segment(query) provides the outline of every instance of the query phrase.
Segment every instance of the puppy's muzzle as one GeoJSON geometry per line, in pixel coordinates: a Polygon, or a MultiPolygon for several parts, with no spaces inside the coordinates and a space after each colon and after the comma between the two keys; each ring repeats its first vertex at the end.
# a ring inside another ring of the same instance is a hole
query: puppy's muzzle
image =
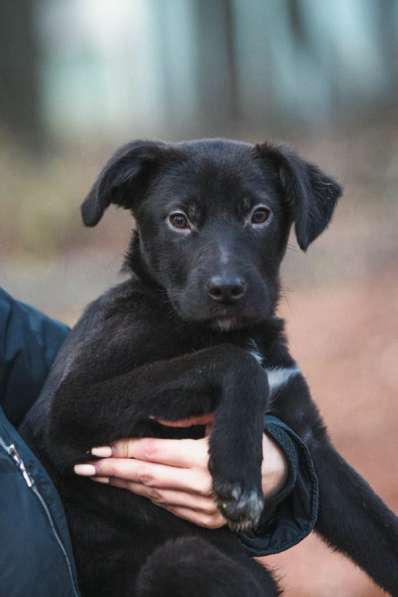
{"type": "Polygon", "coordinates": [[[236,276],[212,276],[208,282],[207,285],[208,296],[215,302],[223,304],[236,304],[245,296],[247,289],[247,283],[242,277],[236,276]]]}

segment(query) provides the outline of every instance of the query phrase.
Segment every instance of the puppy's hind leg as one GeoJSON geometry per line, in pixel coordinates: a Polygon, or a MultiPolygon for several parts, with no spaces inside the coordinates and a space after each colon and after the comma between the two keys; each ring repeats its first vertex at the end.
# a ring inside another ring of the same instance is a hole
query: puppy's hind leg
{"type": "Polygon", "coordinates": [[[167,542],[155,551],[148,559],[139,574],[134,595],[138,597],[211,597],[276,597],[280,593],[270,573],[248,558],[248,567],[229,557],[202,539],[194,537],[188,537],[167,542]]]}

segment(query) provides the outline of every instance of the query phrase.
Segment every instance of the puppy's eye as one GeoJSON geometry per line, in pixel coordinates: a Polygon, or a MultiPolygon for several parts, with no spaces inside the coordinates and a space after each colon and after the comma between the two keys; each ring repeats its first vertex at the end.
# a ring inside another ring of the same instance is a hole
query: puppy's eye
{"type": "Polygon", "coordinates": [[[180,212],[174,212],[169,215],[168,220],[171,226],[176,229],[182,230],[186,230],[190,229],[190,226],[189,221],[187,217],[184,213],[180,212]]]}
{"type": "Polygon", "coordinates": [[[266,223],[269,218],[271,214],[271,210],[265,206],[261,206],[254,209],[250,216],[250,223],[254,225],[259,226],[266,223]]]}

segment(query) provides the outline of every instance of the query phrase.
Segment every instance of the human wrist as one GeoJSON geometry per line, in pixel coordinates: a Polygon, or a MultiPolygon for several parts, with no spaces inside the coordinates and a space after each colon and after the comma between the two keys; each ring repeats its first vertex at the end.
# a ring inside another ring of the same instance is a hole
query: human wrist
{"type": "Polygon", "coordinates": [[[283,458],[284,466],[284,477],[277,488],[268,496],[272,498],[272,502],[276,504],[286,498],[293,490],[296,483],[299,465],[298,460],[298,451],[285,425],[279,420],[271,416],[266,416],[266,422],[264,436],[268,438],[273,447],[272,454],[277,454],[283,458]]]}
{"type": "Polygon", "coordinates": [[[262,478],[262,488],[264,496],[269,499],[273,497],[281,491],[282,491],[289,477],[289,466],[288,461],[284,452],[278,443],[271,436],[264,432],[263,439],[263,455],[262,478]]]}

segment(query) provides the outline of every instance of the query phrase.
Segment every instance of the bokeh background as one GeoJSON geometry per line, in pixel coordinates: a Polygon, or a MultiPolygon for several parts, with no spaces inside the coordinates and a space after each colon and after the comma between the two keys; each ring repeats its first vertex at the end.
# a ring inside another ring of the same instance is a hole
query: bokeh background
{"type": "MultiPolygon", "coordinates": [[[[398,447],[398,102],[398,2],[387,0],[139,0],[2,0],[0,4],[0,284],[18,297],[73,325],[85,304],[120,278],[119,269],[131,226],[127,213],[111,211],[95,231],[82,229],[78,207],[103,162],[118,145],[136,137],[176,140],[202,136],[229,136],[255,141],[269,139],[289,141],[298,151],[338,177],[347,190],[329,231],[304,256],[292,242],[285,263],[281,312],[287,319],[292,349],[308,379],[335,443],[347,459],[367,478],[392,509],[398,512],[398,480],[396,458],[398,447]]],[[[288,596],[317,597],[366,597],[383,595],[358,569],[312,536],[290,551],[266,559],[278,572],[288,596]]]]}

